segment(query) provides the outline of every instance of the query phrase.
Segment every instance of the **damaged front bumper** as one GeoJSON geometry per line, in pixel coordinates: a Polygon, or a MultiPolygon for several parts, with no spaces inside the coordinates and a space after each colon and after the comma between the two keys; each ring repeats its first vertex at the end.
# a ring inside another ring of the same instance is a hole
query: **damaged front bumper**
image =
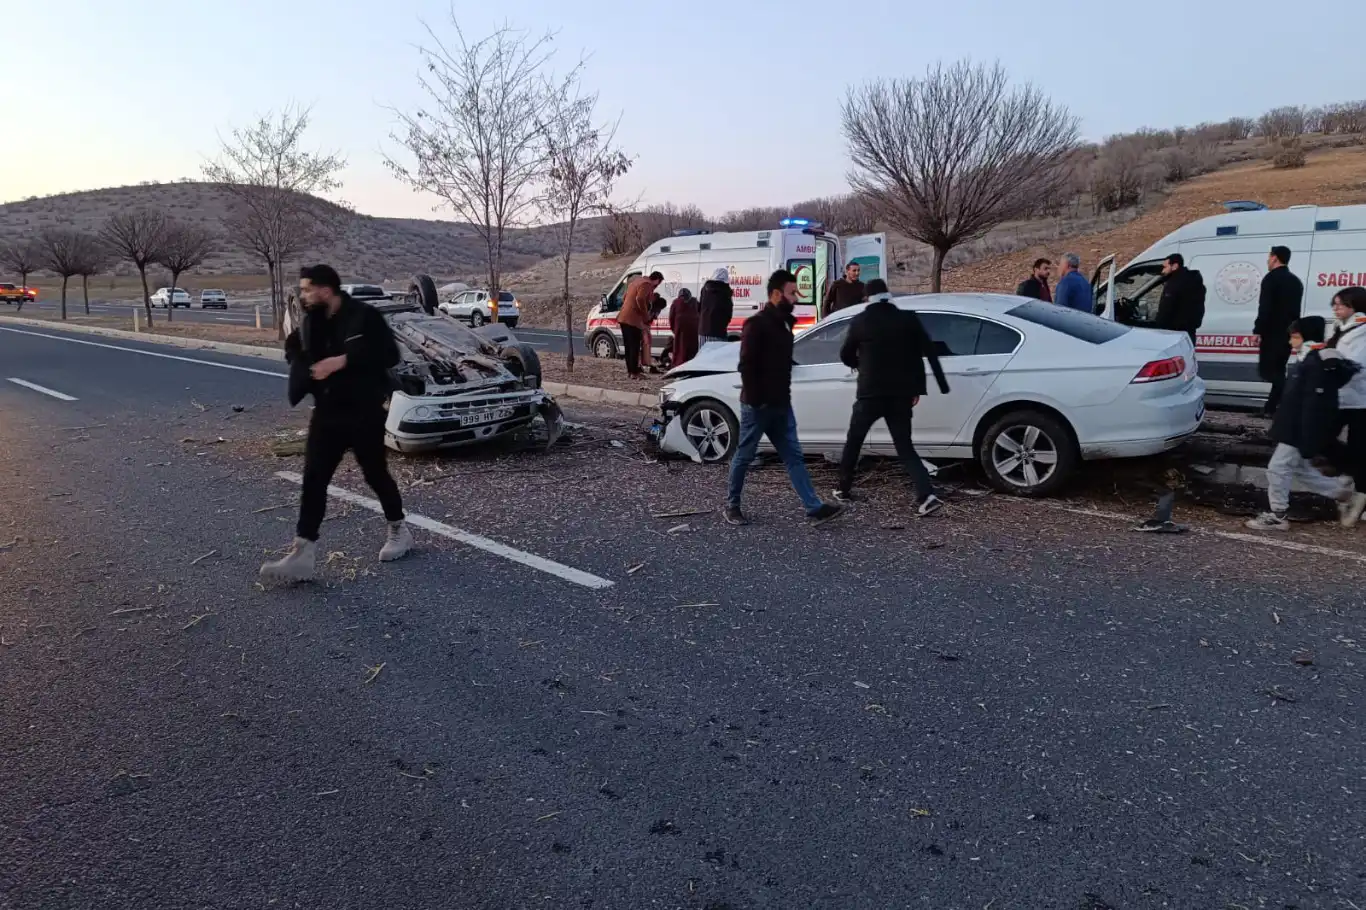
{"type": "Polygon", "coordinates": [[[514,434],[530,426],[538,416],[544,420],[548,436],[547,446],[554,445],[563,431],[563,415],[555,400],[541,389],[506,392],[469,391],[464,393],[415,396],[395,391],[391,398],[386,425],[385,443],[392,449],[402,452],[419,452],[487,442],[514,434]]]}
{"type": "Polygon", "coordinates": [[[661,416],[653,420],[647,431],[649,437],[663,454],[685,457],[697,464],[703,464],[703,458],[684,430],[682,418],[682,406],[675,401],[665,400],[661,403],[661,416]]]}

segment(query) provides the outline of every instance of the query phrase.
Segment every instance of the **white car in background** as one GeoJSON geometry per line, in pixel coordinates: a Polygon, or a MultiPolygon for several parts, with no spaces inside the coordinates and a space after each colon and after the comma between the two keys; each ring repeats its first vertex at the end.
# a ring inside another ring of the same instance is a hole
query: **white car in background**
{"type": "Polygon", "coordinates": [[[493,306],[488,292],[484,290],[466,290],[457,293],[447,301],[439,304],[438,309],[450,316],[469,323],[472,327],[477,328],[492,322],[498,322],[515,329],[520,319],[520,303],[512,292],[504,290],[499,292],[497,305],[493,306]]]}
{"type": "Polygon", "coordinates": [[[158,289],[150,298],[150,306],[161,308],[181,307],[189,308],[191,304],[191,296],[186,290],[179,288],[170,288],[164,287],[158,289]]]}
{"type": "MultiPolygon", "coordinates": [[[[1205,383],[1197,376],[1193,345],[1186,334],[1128,327],[1089,314],[1026,298],[986,294],[936,294],[897,298],[897,306],[916,311],[936,345],[951,392],[940,394],[933,380],[914,412],[913,433],[918,451],[928,459],[977,459],[994,488],[1015,495],[1042,496],[1056,491],[1084,460],[1151,455],[1171,449],[1197,430],[1203,420],[1205,383]]],[[[704,463],[728,460],[737,446],[740,408],[739,343],[710,343],[694,359],[671,371],[661,394],[662,417],[653,430],[665,450],[690,455],[688,447],[669,444],[679,429],[704,463]]],[[[858,307],[842,310],[796,337],[791,393],[801,443],[806,454],[840,455],[855,397],[857,374],[840,362],[840,349],[858,307]]],[[[895,455],[886,425],[879,421],[869,435],[865,453],[895,455]]]]}
{"type": "Polygon", "coordinates": [[[215,308],[224,309],[228,309],[228,299],[225,291],[218,289],[203,289],[200,293],[200,305],[201,309],[215,308]]]}

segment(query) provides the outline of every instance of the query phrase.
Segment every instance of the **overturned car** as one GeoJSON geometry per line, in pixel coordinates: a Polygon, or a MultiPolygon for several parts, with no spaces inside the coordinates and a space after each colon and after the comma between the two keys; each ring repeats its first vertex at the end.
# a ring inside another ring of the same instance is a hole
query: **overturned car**
{"type": "Polygon", "coordinates": [[[563,418],[557,403],[541,388],[541,367],[534,348],[519,342],[504,326],[492,325],[476,331],[435,310],[418,284],[406,297],[373,304],[386,318],[400,347],[402,360],[392,371],[395,389],[389,402],[385,444],[400,452],[417,452],[491,441],[525,429],[539,416],[545,423],[550,446],[562,433],[563,418]]]}

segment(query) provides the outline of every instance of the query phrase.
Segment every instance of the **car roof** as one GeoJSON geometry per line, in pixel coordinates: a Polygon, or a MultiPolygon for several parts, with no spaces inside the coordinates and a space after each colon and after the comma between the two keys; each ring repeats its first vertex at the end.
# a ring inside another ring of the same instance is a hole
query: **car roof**
{"type": "MultiPolygon", "coordinates": [[[[1030,299],[1014,295],[979,292],[946,292],[895,296],[891,299],[900,309],[917,310],[942,310],[988,316],[1004,316],[1011,309],[1030,299]]],[[[864,310],[868,304],[861,304],[840,310],[828,319],[833,320],[851,318],[864,310]]]]}

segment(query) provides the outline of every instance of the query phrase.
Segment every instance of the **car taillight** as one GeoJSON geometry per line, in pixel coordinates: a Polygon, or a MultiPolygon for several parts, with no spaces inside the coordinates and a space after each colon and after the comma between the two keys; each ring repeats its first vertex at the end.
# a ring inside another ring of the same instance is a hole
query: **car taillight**
{"type": "Polygon", "coordinates": [[[1148,362],[1138,373],[1131,383],[1147,383],[1179,377],[1185,373],[1186,362],[1183,357],[1177,356],[1161,360],[1148,362]]]}

